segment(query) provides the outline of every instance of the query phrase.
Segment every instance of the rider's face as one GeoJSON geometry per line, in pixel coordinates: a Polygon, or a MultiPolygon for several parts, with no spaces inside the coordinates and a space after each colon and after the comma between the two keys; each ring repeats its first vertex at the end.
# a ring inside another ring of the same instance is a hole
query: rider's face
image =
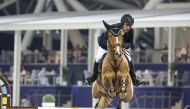
{"type": "Polygon", "coordinates": [[[132,25],[130,25],[127,23],[126,22],[123,26],[123,30],[124,32],[128,32],[132,27],[132,25]]]}

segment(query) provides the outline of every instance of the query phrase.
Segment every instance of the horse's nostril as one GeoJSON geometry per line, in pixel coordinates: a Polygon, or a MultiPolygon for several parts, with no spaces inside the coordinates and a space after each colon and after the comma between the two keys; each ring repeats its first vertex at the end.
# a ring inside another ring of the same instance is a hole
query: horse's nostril
{"type": "Polygon", "coordinates": [[[118,51],[117,53],[116,51],[116,55],[119,55],[118,51]]]}

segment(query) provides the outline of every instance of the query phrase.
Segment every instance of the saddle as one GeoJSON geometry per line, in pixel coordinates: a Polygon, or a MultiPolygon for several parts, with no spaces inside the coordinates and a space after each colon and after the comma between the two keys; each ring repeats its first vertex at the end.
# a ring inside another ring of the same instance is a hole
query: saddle
{"type": "Polygon", "coordinates": [[[105,58],[106,54],[106,52],[101,59],[98,67],[98,72],[101,72],[103,60],[105,58]]]}

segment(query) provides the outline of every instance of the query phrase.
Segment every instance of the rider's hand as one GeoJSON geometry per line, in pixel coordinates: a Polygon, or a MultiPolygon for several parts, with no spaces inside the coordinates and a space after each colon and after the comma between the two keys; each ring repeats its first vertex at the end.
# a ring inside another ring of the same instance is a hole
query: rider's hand
{"type": "Polygon", "coordinates": [[[132,50],[136,49],[135,48],[133,44],[130,44],[131,51],[132,50]]]}
{"type": "Polygon", "coordinates": [[[130,46],[129,43],[125,43],[121,46],[124,47],[122,48],[129,49],[130,46]]]}
{"type": "Polygon", "coordinates": [[[135,48],[133,44],[127,43],[125,43],[121,46],[126,49],[132,48],[130,49],[132,50],[136,49],[135,48]]]}

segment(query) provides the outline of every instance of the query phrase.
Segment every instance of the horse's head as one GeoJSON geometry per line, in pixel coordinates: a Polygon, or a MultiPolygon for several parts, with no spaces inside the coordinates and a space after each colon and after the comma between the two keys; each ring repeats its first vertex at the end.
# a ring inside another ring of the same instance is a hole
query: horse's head
{"type": "Polygon", "coordinates": [[[118,59],[121,58],[122,54],[123,54],[122,49],[123,39],[122,32],[122,28],[117,25],[110,25],[104,21],[103,22],[104,25],[108,31],[108,42],[107,44],[108,50],[112,52],[114,56],[114,59],[118,59]]]}

